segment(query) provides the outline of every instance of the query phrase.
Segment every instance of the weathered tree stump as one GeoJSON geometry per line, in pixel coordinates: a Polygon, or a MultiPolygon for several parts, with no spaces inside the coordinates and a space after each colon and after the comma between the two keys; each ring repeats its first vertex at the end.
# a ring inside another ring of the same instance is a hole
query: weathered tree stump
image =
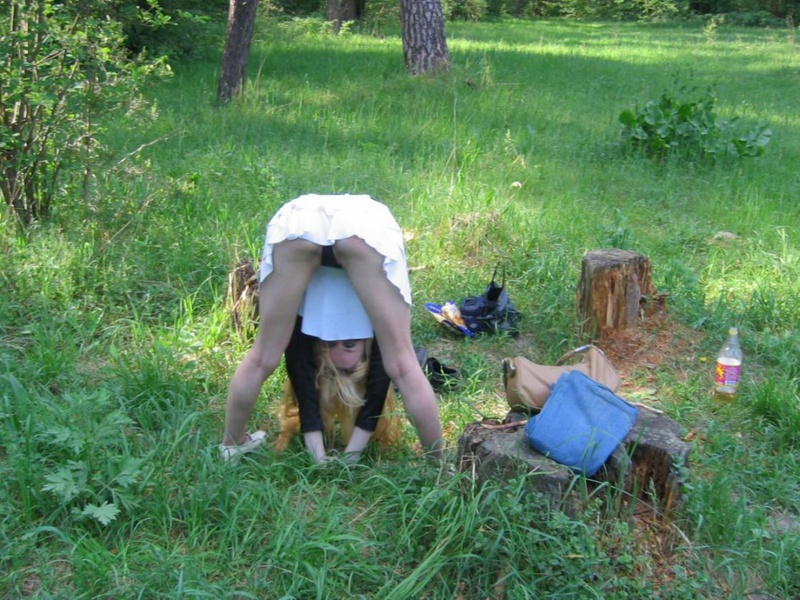
{"type": "Polygon", "coordinates": [[[228,280],[227,301],[230,307],[232,321],[234,328],[239,335],[250,336],[257,327],[258,317],[258,278],[250,258],[245,258],[240,260],[229,274],[228,280]]]}
{"type": "Polygon", "coordinates": [[[679,424],[661,413],[642,406],[635,424],[625,439],[606,462],[603,468],[589,480],[574,474],[570,469],[533,450],[524,435],[524,425],[527,421],[527,414],[510,412],[502,426],[484,423],[470,423],[459,439],[457,467],[461,472],[470,473],[473,479],[480,483],[487,481],[506,481],[524,474],[531,474],[528,480],[532,490],[541,494],[551,509],[562,511],[573,516],[579,513],[584,503],[591,498],[593,489],[606,482],[623,491],[626,498],[647,500],[662,514],[669,514],[681,505],[680,483],[683,470],[688,467],[688,456],[692,445],[680,439],[681,431],[679,424]]]}
{"type": "Polygon", "coordinates": [[[577,310],[582,329],[593,337],[602,336],[614,331],[619,331],[634,328],[641,312],[649,300],[654,298],[657,294],[652,282],[651,265],[649,259],[633,252],[617,249],[605,249],[584,253],[581,276],[577,292],[577,310]]]}

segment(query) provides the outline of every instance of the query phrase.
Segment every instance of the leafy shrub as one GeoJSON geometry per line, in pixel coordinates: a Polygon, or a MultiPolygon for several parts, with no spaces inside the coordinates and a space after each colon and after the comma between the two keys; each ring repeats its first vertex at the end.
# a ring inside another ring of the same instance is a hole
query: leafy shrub
{"type": "Polygon", "coordinates": [[[309,16],[313,15],[324,14],[326,6],[321,0],[270,0],[266,3],[266,9],[269,14],[282,14],[290,16],[309,16]]]}
{"type": "MultiPolygon", "coordinates": [[[[486,5],[486,15],[492,17],[504,17],[510,15],[512,9],[521,9],[522,2],[511,3],[503,0],[487,0],[486,5]]],[[[520,16],[518,13],[513,16],[520,16]]]]}
{"type": "Polygon", "coordinates": [[[0,378],[0,390],[4,390],[3,426],[0,430],[0,446],[7,448],[12,459],[7,462],[15,474],[15,491],[31,512],[50,510],[40,493],[54,500],[60,509],[69,511],[74,518],[94,521],[106,526],[121,513],[130,513],[141,501],[143,489],[149,484],[152,470],[146,457],[134,456],[128,437],[132,432],[132,422],[125,412],[123,401],[103,389],[60,396],[39,396],[35,400],[11,374],[0,378]],[[32,418],[32,405],[37,415],[32,418]]]}
{"type": "Polygon", "coordinates": [[[752,10],[754,11],[734,12],[725,14],[725,22],[727,25],[747,27],[773,27],[777,28],[784,25],[784,19],[765,10],[752,10]]]}
{"type": "Polygon", "coordinates": [[[688,7],[693,14],[708,15],[724,15],[733,17],[728,23],[743,25],[750,24],[754,26],[780,26],[783,21],[788,18],[794,19],[798,14],[798,4],[796,0],[689,0],[688,7]]]}
{"type": "Polygon", "coordinates": [[[618,116],[622,126],[621,138],[624,147],[642,151],[650,158],[662,161],[673,155],[679,155],[685,158],[710,158],[726,152],[734,156],[745,157],[762,156],[771,137],[771,130],[761,124],[746,132],[738,133],[734,130],[735,120],[730,121],[718,119],[714,111],[716,98],[710,89],[699,99],[686,99],[687,90],[684,85],[675,96],[665,91],[658,100],[651,100],[639,111],[625,110],[618,116]]]}
{"type": "Polygon", "coordinates": [[[47,217],[56,199],[64,196],[59,188],[69,168],[81,164],[84,178],[80,185],[87,189],[91,175],[91,161],[99,147],[97,118],[115,109],[128,106],[138,95],[137,86],[150,75],[163,67],[163,61],[132,60],[127,54],[119,24],[109,19],[76,14],[50,0],[11,0],[8,19],[0,19],[0,129],[0,192],[11,212],[25,225],[36,219],[47,217]]]}
{"type": "Polygon", "coordinates": [[[125,40],[125,45],[131,54],[137,55],[144,51],[152,56],[169,55],[172,60],[203,56],[222,47],[220,40],[224,36],[228,4],[227,0],[148,0],[144,2],[137,0],[117,0],[112,3],[102,0],[82,0],[73,10],[83,19],[107,20],[119,25],[125,40]]]}
{"type": "Polygon", "coordinates": [[[638,20],[647,22],[666,21],[681,16],[685,13],[685,4],[671,0],[636,0],[633,4],[638,20]]]}
{"type": "Polygon", "coordinates": [[[85,394],[68,394],[59,399],[46,403],[48,418],[44,419],[46,429],[40,434],[41,450],[49,466],[43,491],[50,492],[77,517],[94,519],[105,526],[114,520],[121,511],[129,511],[139,504],[143,484],[149,480],[149,470],[145,459],[133,456],[125,433],[132,423],[119,399],[113,399],[107,391],[98,390],[85,394]]]}
{"type": "Polygon", "coordinates": [[[371,0],[366,7],[364,15],[359,22],[359,26],[365,31],[379,34],[385,28],[400,23],[400,3],[392,0],[371,0]]]}
{"type": "Polygon", "coordinates": [[[488,14],[495,16],[507,14],[522,18],[553,17],[565,17],[569,18],[626,21],[659,21],[679,16],[686,12],[686,4],[675,0],[506,0],[488,0],[488,14]]]}
{"type": "Polygon", "coordinates": [[[487,0],[446,0],[442,2],[445,16],[451,20],[474,21],[478,21],[484,18],[487,13],[487,0]]]}

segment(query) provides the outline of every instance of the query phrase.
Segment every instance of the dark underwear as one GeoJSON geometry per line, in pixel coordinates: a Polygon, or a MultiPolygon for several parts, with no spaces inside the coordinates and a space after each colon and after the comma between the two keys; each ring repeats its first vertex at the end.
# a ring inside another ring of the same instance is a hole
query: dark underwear
{"type": "Polygon", "coordinates": [[[323,246],[322,251],[321,265],[323,266],[337,268],[342,268],[341,264],[337,260],[334,253],[332,244],[327,246],[323,246]]]}

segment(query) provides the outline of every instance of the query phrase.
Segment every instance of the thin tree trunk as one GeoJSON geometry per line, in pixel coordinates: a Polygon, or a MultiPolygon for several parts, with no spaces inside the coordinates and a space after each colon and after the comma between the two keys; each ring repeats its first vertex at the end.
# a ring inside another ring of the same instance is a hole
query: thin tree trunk
{"type": "Polygon", "coordinates": [[[450,71],[450,57],[445,35],[443,14],[440,0],[401,0],[401,12],[404,58],[406,68],[411,75],[432,74],[450,71]]]}
{"type": "Polygon", "coordinates": [[[256,15],[258,0],[230,0],[226,37],[222,66],[218,89],[218,101],[223,104],[240,93],[244,80],[256,15]]]}

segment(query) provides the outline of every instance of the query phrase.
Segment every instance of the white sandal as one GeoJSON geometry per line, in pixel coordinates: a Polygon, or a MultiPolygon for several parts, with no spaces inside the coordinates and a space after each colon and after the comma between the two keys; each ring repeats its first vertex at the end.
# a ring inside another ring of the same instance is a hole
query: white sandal
{"type": "Polygon", "coordinates": [[[255,451],[266,439],[266,431],[257,431],[251,434],[248,434],[249,440],[243,444],[239,445],[230,445],[220,444],[219,447],[220,454],[223,461],[233,463],[238,462],[242,455],[255,451]]]}

